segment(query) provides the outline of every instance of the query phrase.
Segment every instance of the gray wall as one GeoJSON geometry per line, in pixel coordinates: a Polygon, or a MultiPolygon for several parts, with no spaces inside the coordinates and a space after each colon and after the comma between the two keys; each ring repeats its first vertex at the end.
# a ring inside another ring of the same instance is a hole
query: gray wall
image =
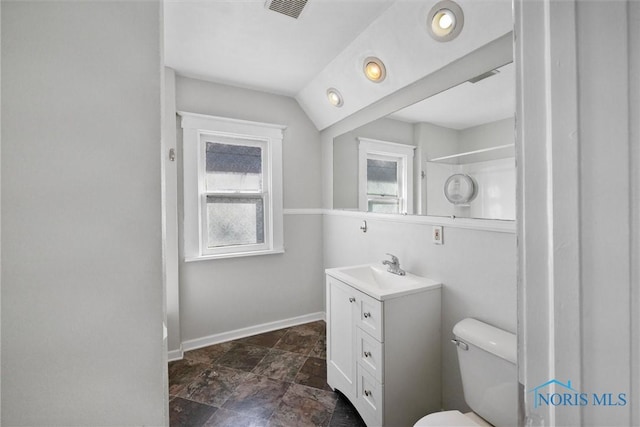
{"type": "MultiPolygon", "coordinates": [[[[472,151],[515,143],[515,122],[514,117],[500,120],[469,128],[459,131],[459,146],[462,152],[472,151]]],[[[477,162],[515,156],[515,147],[493,151],[467,156],[460,160],[460,163],[469,162],[477,162]]]]}
{"type": "Polygon", "coordinates": [[[459,153],[461,150],[459,142],[459,132],[456,130],[424,122],[414,124],[417,145],[422,148],[422,161],[425,162],[430,159],[459,153]]]}
{"type": "Polygon", "coordinates": [[[2,424],[8,426],[29,425],[163,425],[166,420],[166,348],[162,336],[163,307],[161,252],[160,181],[160,5],[159,1],[121,2],[2,2],[2,13],[2,424]]]}
{"type": "Polygon", "coordinates": [[[416,143],[420,149],[420,170],[425,172],[426,178],[420,181],[425,193],[420,198],[420,212],[424,214],[439,215],[446,213],[453,214],[450,203],[446,199],[442,191],[442,183],[453,173],[450,167],[427,162],[429,159],[460,153],[459,142],[459,131],[435,125],[430,123],[423,122],[414,124],[414,128],[416,143]]]}
{"type": "MultiPolygon", "coordinates": [[[[439,157],[509,144],[514,144],[515,140],[514,131],[515,127],[514,118],[508,118],[460,130],[455,130],[424,122],[415,124],[416,145],[422,148],[423,162],[439,157]]],[[[471,163],[515,156],[515,149],[512,148],[467,156],[447,161],[447,163],[471,163]]]]}
{"type": "Polygon", "coordinates": [[[177,190],[178,180],[177,173],[179,159],[170,160],[170,149],[177,149],[176,115],[175,94],[175,71],[164,66],[162,154],[163,184],[163,249],[166,309],[166,324],[168,332],[167,343],[169,351],[179,350],[181,344],[179,314],[179,235],[177,190]]]}
{"type": "MultiPolygon", "coordinates": [[[[285,254],[180,263],[180,311],[181,333],[183,342],[261,324],[324,311],[322,256],[322,220],[319,214],[303,215],[285,214],[284,223],[285,254]]],[[[284,209],[317,208],[321,207],[321,190],[319,133],[297,104],[292,98],[180,77],[176,81],[177,110],[182,111],[286,125],[283,147],[284,189],[284,209]]],[[[179,187],[181,197],[182,182],[179,187]]]]}
{"type": "Polygon", "coordinates": [[[376,219],[351,213],[343,214],[337,212],[324,217],[324,255],[326,268],[367,263],[377,263],[386,258],[385,252],[393,253],[399,257],[403,268],[410,272],[442,282],[442,352],[443,408],[448,409],[468,410],[464,401],[455,346],[450,344],[453,326],[465,317],[473,317],[514,333],[516,329],[516,238],[514,234],[445,227],[443,231],[444,245],[438,246],[430,243],[431,225],[407,223],[401,219],[397,221],[376,219]],[[362,233],[359,228],[365,217],[368,225],[368,233],[362,233]]]}

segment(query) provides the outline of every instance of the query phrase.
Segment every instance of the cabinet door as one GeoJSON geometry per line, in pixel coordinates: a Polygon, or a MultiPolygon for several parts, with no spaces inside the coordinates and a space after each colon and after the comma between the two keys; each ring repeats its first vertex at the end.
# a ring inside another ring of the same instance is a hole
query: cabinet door
{"type": "Polygon", "coordinates": [[[327,277],[327,302],[328,308],[327,317],[328,323],[327,340],[327,352],[328,382],[331,387],[339,389],[344,394],[349,397],[353,397],[355,392],[355,359],[354,355],[355,345],[355,326],[354,315],[356,307],[356,294],[354,289],[330,277],[327,277]]]}

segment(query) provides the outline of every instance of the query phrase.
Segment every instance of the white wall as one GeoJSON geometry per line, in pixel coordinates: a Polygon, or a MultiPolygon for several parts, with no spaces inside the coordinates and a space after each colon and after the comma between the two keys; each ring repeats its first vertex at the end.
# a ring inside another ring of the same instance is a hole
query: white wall
{"type": "Polygon", "coordinates": [[[163,307],[161,251],[160,133],[161,117],[160,3],[156,1],[122,2],[2,2],[2,425],[76,425],[163,425],[166,421],[166,349],[162,335],[163,307]]]}
{"type": "Polygon", "coordinates": [[[455,346],[450,344],[454,324],[465,317],[473,317],[514,333],[516,329],[516,239],[515,234],[443,227],[444,246],[431,244],[431,225],[407,223],[407,217],[387,220],[375,219],[363,213],[343,213],[336,211],[324,216],[324,258],[326,268],[366,263],[378,263],[387,258],[387,252],[397,255],[403,268],[410,272],[443,282],[442,296],[443,408],[464,410],[468,408],[464,401],[455,346]],[[368,221],[368,233],[362,233],[359,228],[363,219],[368,221]]]}
{"type": "Polygon", "coordinates": [[[180,309],[181,335],[183,342],[195,340],[239,329],[324,311],[322,248],[322,219],[319,211],[312,210],[321,206],[321,185],[319,133],[292,98],[191,79],[178,76],[176,90],[177,110],[247,120],[286,125],[283,144],[284,190],[284,232],[285,254],[280,254],[229,259],[207,260],[180,264],[180,309]],[[308,209],[300,214],[286,209],[308,209]]]}
{"type": "Polygon", "coordinates": [[[516,46],[518,85],[519,250],[521,291],[519,301],[520,376],[527,425],[637,425],[639,408],[638,389],[638,222],[638,67],[637,51],[640,46],[638,4],[634,1],[596,1],[532,2],[521,0],[515,2],[516,31],[519,35],[516,46]],[[534,394],[527,391],[551,378],[570,380],[577,391],[588,393],[627,393],[628,403],[622,406],[535,406],[534,394]],[[602,22],[617,22],[615,27],[601,32],[602,22]]]}
{"type": "MultiPolygon", "coordinates": [[[[594,4],[576,4],[577,19],[579,115],[580,173],[580,241],[583,339],[582,343],[583,369],[582,387],[586,390],[610,390],[631,391],[631,351],[630,272],[630,211],[631,207],[629,157],[631,144],[628,123],[640,119],[628,117],[632,100],[629,90],[629,26],[639,24],[629,22],[626,1],[611,8],[606,1],[594,4]],[[603,39],[601,31],[593,31],[604,17],[624,23],[603,39]]],[[[626,407],[611,415],[609,408],[586,406],[583,415],[587,425],[630,425],[631,407],[626,407]]]]}
{"type": "Polygon", "coordinates": [[[426,183],[427,211],[429,215],[480,218],[488,218],[506,220],[515,220],[516,194],[516,170],[514,158],[506,158],[479,162],[460,164],[453,164],[434,162],[429,162],[426,166],[426,183]],[[448,201],[444,193],[444,187],[447,180],[451,175],[461,173],[471,176],[477,184],[477,193],[474,199],[468,204],[455,205],[448,201]]]}
{"type": "Polygon", "coordinates": [[[516,167],[514,158],[499,159],[458,165],[460,172],[470,176],[477,182],[477,194],[475,198],[470,204],[469,216],[473,218],[490,218],[504,220],[516,220],[516,167]]]}

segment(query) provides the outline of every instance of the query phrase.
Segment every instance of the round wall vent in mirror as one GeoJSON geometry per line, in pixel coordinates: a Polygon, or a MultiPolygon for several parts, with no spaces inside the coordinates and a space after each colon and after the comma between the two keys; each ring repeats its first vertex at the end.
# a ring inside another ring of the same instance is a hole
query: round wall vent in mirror
{"type": "Polygon", "coordinates": [[[470,202],[476,195],[477,190],[475,181],[469,175],[463,174],[454,174],[447,179],[444,186],[444,194],[448,201],[454,204],[465,204],[470,202]]]}

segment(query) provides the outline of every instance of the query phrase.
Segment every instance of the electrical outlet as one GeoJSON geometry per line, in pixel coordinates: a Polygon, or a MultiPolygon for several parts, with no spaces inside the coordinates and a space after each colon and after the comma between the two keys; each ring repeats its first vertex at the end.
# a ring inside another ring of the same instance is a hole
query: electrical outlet
{"type": "Polygon", "coordinates": [[[432,239],[433,243],[437,245],[441,245],[444,243],[443,240],[443,227],[441,226],[433,226],[432,231],[432,239]]]}

